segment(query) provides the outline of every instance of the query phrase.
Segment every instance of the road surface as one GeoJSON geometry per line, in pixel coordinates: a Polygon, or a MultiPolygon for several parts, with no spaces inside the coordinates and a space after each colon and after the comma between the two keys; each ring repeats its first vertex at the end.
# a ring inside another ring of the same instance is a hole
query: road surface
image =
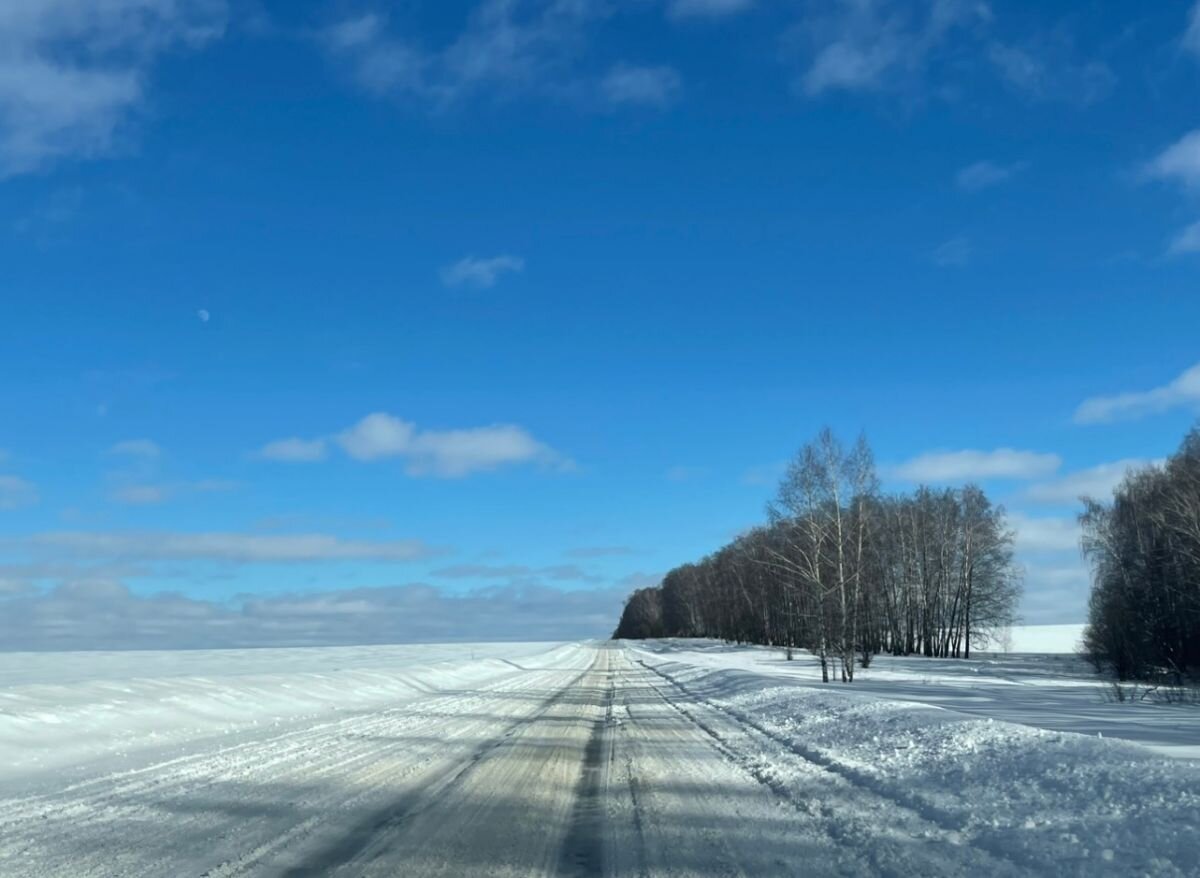
{"type": "Polygon", "coordinates": [[[583,646],[551,668],[511,663],[511,671],[471,688],[433,692],[387,709],[357,712],[206,744],[178,756],[91,775],[64,786],[0,798],[0,874],[7,876],[210,876],[532,876],[1027,875],[1051,872],[1011,857],[1003,845],[977,843],[943,813],[810,754],[730,711],[619,644],[583,646]]]}

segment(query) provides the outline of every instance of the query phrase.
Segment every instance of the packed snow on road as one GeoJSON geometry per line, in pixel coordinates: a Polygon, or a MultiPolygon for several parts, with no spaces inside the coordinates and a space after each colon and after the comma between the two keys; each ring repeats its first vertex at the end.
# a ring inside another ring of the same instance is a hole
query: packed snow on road
{"type": "Polygon", "coordinates": [[[1200,708],[1187,704],[1116,703],[1074,655],[989,654],[962,661],[878,657],[853,685],[821,684],[811,656],[707,641],[654,641],[0,655],[0,876],[519,876],[1200,875],[1200,708]]]}

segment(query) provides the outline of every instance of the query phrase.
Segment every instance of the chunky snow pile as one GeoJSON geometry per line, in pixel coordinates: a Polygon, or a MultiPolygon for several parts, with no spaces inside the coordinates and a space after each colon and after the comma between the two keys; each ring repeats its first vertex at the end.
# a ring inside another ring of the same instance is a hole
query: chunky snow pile
{"type": "MultiPolygon", "coordinates": [[[[808,769],[814,764],[858,789],[876,792],[898,812],[915,812],[964,843],[993,852],[1028,869],[1043,870],[1049,862],[1063,875],[1200,875],[1200,763],[1164,758],[1128,742],[1032,728],[924,705],[855,695],[824,688],[788,685],[744,671],[706,668],[658,659],[642,652],[642,662],[694,699],[711,705],[784,746],[808,769]]],[[[777,784],[812,789],[811,773],[763,754],[768,763],[760,768],[777,784]]],[[[879,813],[879,822],[896,819],[894,814],[879,813]]],[[[853,800],[847,800],[847,818],[852,821],[853,800]]]]}

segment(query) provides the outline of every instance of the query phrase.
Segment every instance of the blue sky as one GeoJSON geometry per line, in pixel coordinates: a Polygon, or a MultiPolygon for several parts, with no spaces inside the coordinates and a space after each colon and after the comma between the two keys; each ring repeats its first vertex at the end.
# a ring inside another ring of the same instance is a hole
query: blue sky
{"type": "Polygon", "coordinates": [[[1011,512],[1026,573],[1026,621],[1081,621],[1088,591],[1072,522],[1078,492],[1104,493],[1127,466],[1168,455],[1200,409],[1200,111],[1200,8],[1184,2],[1036,4],[937,0],[674,0],[430,3],[225,3],[220,0],[38,0],[0,10],[0,593],[7,604],[0,631],[9,647],[257,643],[607,634],[625,593],[759,521],[782,462],[825,423],[847,436],[866,430],[888,488],[977,480],[1011,512]]]}

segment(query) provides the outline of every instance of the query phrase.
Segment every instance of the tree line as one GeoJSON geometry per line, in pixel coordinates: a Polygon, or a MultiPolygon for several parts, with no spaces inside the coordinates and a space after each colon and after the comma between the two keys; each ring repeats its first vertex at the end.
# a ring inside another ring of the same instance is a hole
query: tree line
{"type": "Polygon", "coordinates": [[[1013,560],[1013,537],[1002,510],[974,484],[955,489],[921,487],[909,494],[881,493],[871,451],[864,437],[848,449],[826,428],[792,459],[769,506],[767,520],[706,557],[670,570],[658,586],[637,590],[628,598],[614,638],[705,637],[810,650],[819,660],[823,680],[853,681],[856,662],[865,668],[877,653],[965,658],[997,628],[1011,624],[1020,591],[1020,573],[1013,560]]]}
{"type": "Polygon", "coordinates": [[[1083,553],[1092,567],[1092,589],[1089,605],[1089,620],[1084,637],[1084,650],[1099,670],[1109,670],[1122,680],[1155,680],[1178,685],[1200,675],[1200,429],[1192,428],[1176,453],[1160,466],[1149,466],[1126,475],[1108,504],[1086,498],[1081,516],[1083,553]]]}

